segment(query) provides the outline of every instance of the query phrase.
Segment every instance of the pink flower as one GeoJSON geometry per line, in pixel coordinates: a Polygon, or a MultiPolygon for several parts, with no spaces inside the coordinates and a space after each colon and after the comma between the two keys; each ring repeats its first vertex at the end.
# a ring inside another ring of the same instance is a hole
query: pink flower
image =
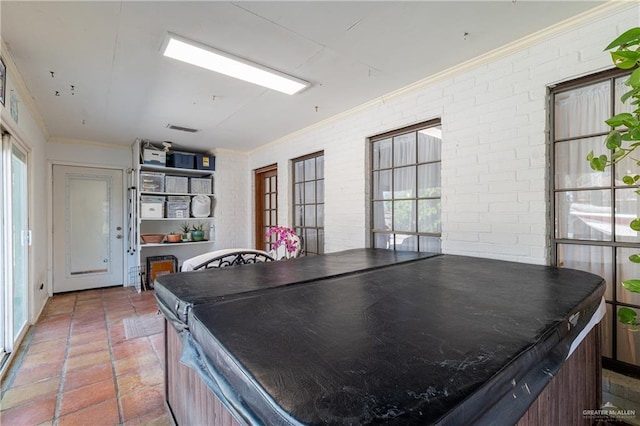
{"type": "Polygon", "coordinates": [[[265,239],[269,240],[271,236],[275,234],[276,240],[272,245],[272,249],[274,250],[284,244],[286,251],[290,254],[294,253],[298,249],[299,243],[299,239],[297,235],[291,228],[282,226],[276,226],[268,229],[265,235],[265,239]]]}

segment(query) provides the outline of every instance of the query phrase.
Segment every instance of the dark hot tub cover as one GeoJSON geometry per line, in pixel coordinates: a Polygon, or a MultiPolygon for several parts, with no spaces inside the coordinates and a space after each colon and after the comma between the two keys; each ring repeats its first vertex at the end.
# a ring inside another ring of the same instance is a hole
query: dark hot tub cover
{"type": "Polygon", "coordinates": [[[289,260],[198,271],[193,271],[162,276],[155,280],[155,294],[159,305],[165,315],[177,329],[184,328],[188,321],[188,313],[192,306],[233,298],[243,294],[280,286],[284,286],[329,278],[365,270],[375,269],[397,263],[408,262],[435,256],[433,253],[401,252],[381,249],[354,249],[345,251],[317,256],[308,256],[289,260]]]}
{"type": "Polygon", "coordinates": [[[581,271],[457,256],[445,255],[296,286],[274,288],[226,301],[194,306],[190,320],[191,344],[204,368],[205,381],[240,420],[252,424],[391,424],[402,425],[491,423],[514,424],[556,373],[567,356],[572,341],[592,317],[604,294],[604,279],[581,271]]]}

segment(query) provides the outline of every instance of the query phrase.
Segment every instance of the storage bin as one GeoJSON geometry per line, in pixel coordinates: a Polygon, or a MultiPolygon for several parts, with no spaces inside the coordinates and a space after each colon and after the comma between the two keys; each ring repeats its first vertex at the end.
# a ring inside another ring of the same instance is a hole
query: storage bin
{"type": "Polygon", "coordinates": [[[190,218],[189,209],[189,202],[181,201],[166,201],[166,218],[190,218]]]}
{"type": "Polygon", "coordinates": [[[177,152],[173,152],[168,155],[167,160],[167,166],[176,168],[191,169],[195,169],[195,155],[191,153],[177,152]]]}
{"type": "Polygon", "coordinates": [[[188,193],[189,179],[188,177],[172,176],[165,176],[165,188],[166,192],[171,193],[188,193]]]}
{"type": "Polygon", "coordinates": [[[195,194],[212,194],[212,182],[211,178],[190,178],[190,193],[195,194]]]}
{"type": "Polygon", "coordinates": [[[140,192],[164,192],[165,186],[165,174],[160,172],[140,172],[140,192]]]}
{"type": "Polygon", "coordinates": [[[162,166],[166,165],[166,151],[161,151],[149,149],[143,149],[143,164],[155,165],[162,166]]]}
{"type": "Polygon", "coordinates": [[[140,218],[164,218],[163,203],[143,202],[142,201],[140,211],[140,218]]]}
{"type": "Polygon", "coordinates": [[[215,170],[215,156],[211,155],[200,154],[196,154],[196,169],[205,170],[215,170]]]}

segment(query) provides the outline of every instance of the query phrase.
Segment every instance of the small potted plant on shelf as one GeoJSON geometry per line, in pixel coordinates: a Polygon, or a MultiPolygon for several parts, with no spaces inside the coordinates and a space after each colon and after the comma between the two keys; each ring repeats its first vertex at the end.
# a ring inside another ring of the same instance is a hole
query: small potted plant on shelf
{"type": "Polygon", "coordinates": [[[198,222],[192,226],[191,236],[192,236],[193,241],[200,241],[204,240],[204,225],[202,222],[198,222]]]}
{"type": "Polygon", "coordinates": [[[182,241],[191,241],[191,227],[189,223],[185,222],[184,222],[180,225],[182,232],[182,236],[181,234],[182,241]]]}
{"type": "Polygon", "coordinates": [[[170,243],[176,243],[181,241],[182,239],[182,235],[178,233],[172,232],[166,236],[167,240],[170,243]]]}

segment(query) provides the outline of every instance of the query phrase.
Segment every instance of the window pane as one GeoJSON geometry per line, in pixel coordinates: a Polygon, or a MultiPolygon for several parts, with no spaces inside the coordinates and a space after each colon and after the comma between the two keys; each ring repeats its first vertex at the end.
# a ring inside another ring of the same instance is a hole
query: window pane
{"type": "Polygon", "coordinates": [[[599,187],[608,187],[611,183],[611,171],[609,167],[603,172],[596,171],[592,170],[589,163],[586,159],[588,153],[593,150],[596,155],[609,154],[603,144],[605,137],[597,137],[595,138],[582,139],[556,143],[555,146],[555,180],[557,189],[570,188],[599,187]]]}
{"type": "Polygon", "coordinates": [[[558,139],[588,135],[598,133],[607,132],[609,128],[604,121],[609,118],[611,101],[610,84],[608,80],[592,85],[557,94],[555,98],[555,115],[554,119],[555,131],[555,138],[558,139]]]}
{"type": "Polygon", "coordinates": [[[316,202],[315,193],[315,181],[310,181],[312,182],[307,182],[304,184],[305,188],[304,201],[307,204],[316,202]]]}
{"type": "Polygon", "coordinates": [[[270,178],[270,192],[277,192],[277,176],[273,176],[271,177],[270,178]]]}
{"type": "Polygon", "coordinates": [[[317,196],[316,202],[320,203],[324,202],[324,180],[320,180],[316,181],[316,198],[317,196]]]}
{"type": "Polygon", "coordinates": [[[303,219],[304,215],[303,206],[296,206],[294,209],[294,225],[297,226],[303,226],[303,219]]]}
{"type": "Polygon", "coordinates": [[[294,186],[294,204],[302,204],[303,202],[303,184],[301,183],[296,183],[294,186]]]}
{"type": "Polygon", "coordinates": [[[273,192],[272,191],[270,187],[270,178],[266,177],[264,179],[264,189],[265,193],[273,192]]]}
{"type": "Polygon", "coordinates": [[[432,200],[419,200],[418,203],[419,208],[418,213],[419,223],[418,228],[418,232],[433,233],[441,233],[441,221],[440,217],[441,213],[441,199],[434,199],[432,200]]]}
{"type": "Polygon", "coordinates": [[[270,208],[272,209],[276,209],[277,207],[277,194],[273,193],[272,195],[271,193],[271,201],[270,208]]]}
{"type": "Polygon", "coordinates": [[[378,172],[373,172],[373,198],[377,200],[383,199],[387,199],[391,198],[391,170],[386,170],[378,172]]]}
{"type": "Polygon", "coordinates": [[[587,240],[610,241],[612,232],[611,201],[611,190],[594,190],[592,191],[577,191],[557,192],[556,197],[556,220],[557,224],[556,233],[556,238],[565,238],[587,240]]]}
{"type": "Polygon", "coordinates": [[[393,222],[394,226],[392,230],[396,231],[415,232],[416,228],[415,220],[416,214],[416,200],[409,200],[405,201],[394,201],[394,218],[393,222]]]}
{"type": "Polygon", "coordinates": [[[314,229],[307,229],[305,232],[305,245],[307,252],[313,253],[317,253],[318,251],[318,244],[317,231],[314,229]]]}
{"type": "Polygon", "coordinates": [[[639,233],[630,228],[631,221],[640,216],[640,196],[635,193],[636,189],[620,189],[615,191],[616,196],[615,209],[615,223],[616,241],[633,242],[640,242],[639,233]]]}
{"type": "Polygon", "coordinates": [[[418,131],[418,162],[424,162],[441,161],[441,143],[442,145],[441,136],[441,126],[437,126],[418,131]]]}
{"type": "Polygon", "coordinates": [[[441,197],[441,162],[437,163],[427,164],[418,166],[418,197],[441,197]]]}
{"type": "Polygon", "coordinates": [[[300,182],[302,181],[304,177],[303,163],[302,161],[298,161],[294,163],[294,182],[300,182]]]}
{"type": "Polygon", "coordinates": [[[277,211],[275,210],[271,210],[271,220],[270,225],[272,226],[276,226],[277,224],[277,211]]]}
{"type": "Polygon", "coordinates": [[[437,237],[419,236],[419,251],[422,252],[441,253],[441,238],[437,237]]]}
{"type": "Polygon", "coordinates": [[[392,153],[391,144],[391,139],[384,139],[373,143],[372,152],[373,162],[372,169],[375,170],[387,168],[391,168],[391,157],[392,153]]]}
{"type": "Polygon", "coordinates": [[[271,208],[270,201],[270,196],[271,195],[267,194],[265,196],[265,203],[264,208],[268,210],[269,209],[271,208]]]}
{"type": "Polygon", "coordinates": [[[324,230],[322,229],[318,229],[318,254],[324,254],[324,230]]]}
{"type": "Polygon", "coordinates": [[[418,237],[414,235],[404,235],[396,234],[395,243],[396,241],[395,248],[398,251],[418,251],[418,237]]]}
{"type": "Polygon", "coordinates": [[[316,225],[315,214],[316,212],[315,205],[305,205],[304,207],[305,217],[305,221],[304,226],[309,227],[315,227],[316,225]]]}
{"type": "Polygon", "coordinates": [[[324,227],[324,204],[318,204],[317,207],[317,227],[324,227]]]}
{"type": "Polygon", "coordinates": [[[634,109],[634,106],[630,102],[632,98],[628,99],[626,103],[622,104],[621,97],[631,89],[630,87],[625,85],[624,82],[628,79],[628,75],[615,80],[615,114],[619,114],[625,112],[631,113],[634,109]]]}
{"type": "Polygon", "coordinates": [[[311,180],[316,179],[315,166],[315,158],[311,158],[304,161],[305,176],[305,180],[311,180]]]}
{"type": "Polygon", "coordinates": [[[612,300],[613,296],[612,286],[613,280],[613,253],[611,247],[596,246],[567,244],[558,244],[557,249],[557,266],[580,270],[593,273],[604,278],[606,282],[605,300],[612,300]]]}
{"type": "MultiPolygon", "coordinates": [[[[640,366],[640,333],[631,331],[628,326],[616,321],[617,327],[617,355],[618,360],[635,365],[640,366]]],[[[640,309],[634,309],[639,318],[640,316],[640,309]]]]}
{"type": "Polygon", "coordinates": [[[416,166],[411,166],[409,167],[403,167],[394,169],[394,175],[393,188],[394,198],[400,199],[407,198],[416,198],[416,166]]]}
{"type": "Polygon", "coordinates": [[[416,163],[416,133],[414,132],[393,137],[393,155],[394,159],[393,163],[395,167],[405,165],[416,163]]]}
{"type": "Polygon", "coordinates": [[[392,236],[393,235],[388,234],[374,233],[373,240],[373,246],[374,248],[378,248],[389,249],[390,247],[390,243],[392,236]]]}
{"type": "Polygon", "coordinates": [[[324,177],[324,155],[319,155],[321,156],[316,157],[316,178],[319,179],[323,179],[324,177]]]}
{"type": "Polygon", "coordinates": [[[612,327],[612,321],[617,323],[617,319],[613,318],[613,309],[611,304],[607,303],[606,306],[606,313],[601,323],[603,332],[601,333],[602,351],[602,355],[606,357],[612,357],[613,353],[612,334],[613,336],[612,327]]]}
{"type": "Polygon", "coordinates": [[[640,279],[640,264],[629,261],[629,256],[633,254],[640,254],[640,247],[638,248],[617,248],[617,274],[618,280],[616,293],[617,295],[617,301],[638,305],[640,305],[640,294],[629,291],[622,286],[622,281],[633,279],[640,279]]]}
{"type": "Polygon", "coordinates": [[[633,176],[638,173],[639,168],[638,167],[633,159],[628,156],[621,160],[614,166],[615,170],[615,178],[616,180],[614,184],[617,186],[625,186],[622,180],[624,176],[629,175],[633,176]]]}
{"type": "Polygon", "coordinates": [[[391,219],[392,215],[391,210],[391,201],[378,201],[373,203],[373,225],[374,229],[383,230],[391,230],[391,219]]]}

